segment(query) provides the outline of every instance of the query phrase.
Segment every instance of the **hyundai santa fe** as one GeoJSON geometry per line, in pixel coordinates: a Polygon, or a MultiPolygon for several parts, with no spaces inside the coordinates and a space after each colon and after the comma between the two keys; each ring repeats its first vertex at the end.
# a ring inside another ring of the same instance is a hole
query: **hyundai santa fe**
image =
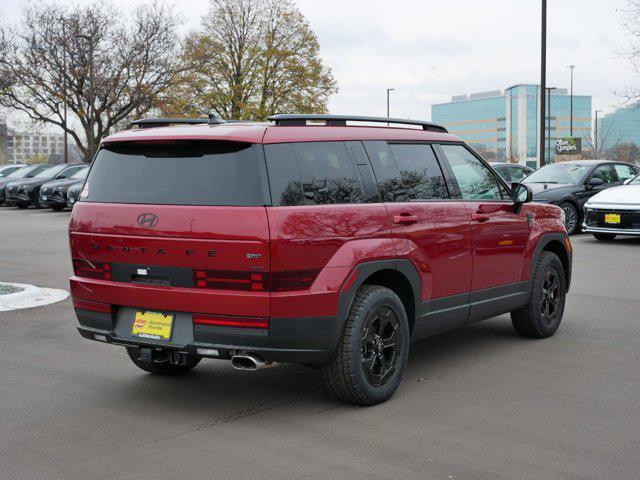
{"type": "Polygon", "coordinates": [[[74,275],[69,279],[81,336],[89,339],[124,346],[132,362],[144,371],[160,374],[183,374],[206,358],[230,360],[235,368],[253,370],[284,361],[320,367],[328,391],[339,399],[368,406],[386,400],[398,389],[407,360],[411,340],[462,327],[509,311],[517,333],[538,339],[554,334],[562,318],[571,275],[572,252],[560,207],[531,203],[532,191],[524,184],[507,185],[481,157],[440,125],[397,119],[319,115],[275,115],[265,124],[228,122],[217,119],[147,119],[134,122],[131,128],[102,140],[68,227],[74,275]]]}

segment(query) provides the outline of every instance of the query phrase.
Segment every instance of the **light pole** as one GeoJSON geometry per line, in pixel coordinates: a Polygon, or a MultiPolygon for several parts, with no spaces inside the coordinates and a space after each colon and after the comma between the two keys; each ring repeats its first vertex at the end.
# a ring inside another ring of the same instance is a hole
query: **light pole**
{"type": "Polygon", "coordinates": [[[540,130],[539,154],[540,162],[540,167],[545,166],[545,112],[546,100],[545,96],[546,92],[546,40],[547,6],[547,0],[542,0],[541,11],[541,68],[540,93],[541,97],[540,108],[540,122],[539,126],[540,130]]]}
{"type": "Polygon", "coordinates": [[[595,112],[595,125],[594,146],[594,152],[593,150],[594,158],[595,160],[599,159],[598,146],[598,113],[602,111],[596,109],[595,112]]]}
{"type": "MultiPolygon", "coordinates": [[[[546,90],[548,98],[547,103],[546,109],[547,125],[547,130],[546,134],[547,140],[547,148],[549,160],[551,159],[551,146],[550,142],[551,138],[551,91],[556,89],[556,87],[548,87],[546,90]]],[[[556,126],[556,132],[557,130],[557,124],[556,126]]]]}
{"type": "Polygon", "coordinates": [[[571,80],[570,81],[570,136],[573,137],[573,77],[575,65],[571,64],[566,68],[569,68],[571,73],[570,76],[571,80]]]}
{"type": "Polygon", "coordinates": [[[94,144],[95,140],[94,128],[95,118],[94,102],[95,104],[94,91],[94,76],[93,55],[94,43],[92,37],[84,34],[77,34],[75,37],[85,39],[89,44],[89,51],[88,55],[89,67],[89,92],[88,96],[89,110],[90,115],[87,123],[88,123],[89,128],[88,148],[92,156],[95,148],[94,144]]]}
{"type": "Polygon", "coordinates": [[[387,88],[386,91],[387,109],[387,118],[390,118],[390,92],[396,90],[393,88],[387,88]]]}

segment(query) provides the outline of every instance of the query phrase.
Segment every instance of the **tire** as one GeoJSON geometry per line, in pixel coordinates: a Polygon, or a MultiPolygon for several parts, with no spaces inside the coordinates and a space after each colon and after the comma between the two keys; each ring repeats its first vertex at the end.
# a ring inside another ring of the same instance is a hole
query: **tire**
{"type": "Polygon", "coordinates": [[[597,240],[602,241],[611,241],[615,239],[617,235],[616,234],[606,233],[593,233],[593,235],[597,240]]]}
{"type": "Polygon", "coordinates": [[[51,209],[55,211],[60,211],[64,210],[65,206],[57,205],[53,206],[51,206],[51,209]]]}
{"type": "Polygon", "coordinates": [[[579,211],[573,203],[569,202],[562,202],[559,206],[563,209],[565,216],[565,226],[567,230],[567,235],[574,235],[578,231],[580,224],[580,218],[579,211]]]}
{"type": "Polygon", "coordinates": [[[27,203],[20,203],[16,204],[16,206],[21,209],[27,209],[29,206],[29,204],[27,203]]]}
{"type": "Polygon", "coordinates": [[[529,303],[524,307],[511,313],[512,323],[517,333],[525,337],[534,338],[545,338],[554,334],[559,326],[564,312],[566,291],[566,282],[564,270],[560,259],[552,252],[543,251],[538,260],[532,278],[529,294],[529,303]]]}
{"type": "Polygon", "coordinates": [[[152,349],[152,359],[149,361],[140,358],[141,349],[137,347],[126,347],[127,354],[133,363],[139,368],[150,373],[162,375],[175,375],[186,374],[200,362],[201,358],[187,354],[184,364],[174,364],[169,362],[169,358],[170,352],[164,350],[152,349]]]}
{"type": "Polygon", "coordinates": [[[374,405],[389,399],[399,387],[408,356],[409,346],[409,330],[407,316],[403,305],[398,296],[391,290],[382,286],[364,285],[359,290],[355,297],[341,334],[337,349],[331,361],[322,366],[322,376],[328,392],[337,399],[361,405],[374,405]]]}

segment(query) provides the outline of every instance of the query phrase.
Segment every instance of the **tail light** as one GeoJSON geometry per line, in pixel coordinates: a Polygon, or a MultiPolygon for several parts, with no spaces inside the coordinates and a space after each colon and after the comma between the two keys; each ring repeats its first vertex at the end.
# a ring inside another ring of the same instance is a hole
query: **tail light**
{"type": "Polygon", "coordinates": [[[193,314],[193,323],[203,325],[225,326],[232,327],[257,328],[269,328],[269,319],[260,317],[234,317],[213,315],[197,314],[193,314]]]}
{"type": "Polygon", "coordinates": [[[264,291],[268,290],[268,276],[262,273],[257,272],[224,271],[202,270],[194,270],[194,283],[197,288],[236,290],[255,291],[264,291]]]}
{"type": "Polygon", "coordinates": [[[210,289],[219,289],[253,291],[272,291],[276,292],[302,290],[309,288],[318,274],[318,270],[307,270],[276,272],[269,274],[257,272],[223,271],[203,270],[194,270],[194,283],[197,288],[210,289]]]}
{"type": "Polygon", "coordinates": [[[110,304],[101,303],[95,302],[76,299],[74,297],[73,301],[73,305],[75,309],[92,311],[92,312],[105,313],[111,314],[112,308],[110,304]]]}
{"type": "Polygon", "coordinates": [[[94,278],[98,279],[111,280],[111,268],[110,263],[85,260],[76,258],[72,260],[75,275],[81,277],[94,278]]]}

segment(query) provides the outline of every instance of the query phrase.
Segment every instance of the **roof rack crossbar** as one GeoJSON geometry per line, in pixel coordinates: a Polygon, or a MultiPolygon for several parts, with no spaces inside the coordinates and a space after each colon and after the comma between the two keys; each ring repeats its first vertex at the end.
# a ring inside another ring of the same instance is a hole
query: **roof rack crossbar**
{"type": "Polygon", "coordinates": [[[132,121],[129,125],[129,129],[136,127],[141,128],[149,128],[162,127],[179,124],[208,124],[213,125],[226,123],[222,118],[214,114],[209,114],[208,118],[199,119],[201,118],[145,118],[132,121]]]}
{"type": "Polygon", "coordinates": [[[349,121],[354,122],[361,122],[393,124],[421,126],[423,130],[437,132],[448,133],[448,130],[443,126],[429,122],[418,120],[378,117],[338,115],[318,114],[279,114],[268,117],[268,120],[275,122],[276,126],[306,126],[308,121],[324,121],[326,126],[345,126],[349,121]]]}

